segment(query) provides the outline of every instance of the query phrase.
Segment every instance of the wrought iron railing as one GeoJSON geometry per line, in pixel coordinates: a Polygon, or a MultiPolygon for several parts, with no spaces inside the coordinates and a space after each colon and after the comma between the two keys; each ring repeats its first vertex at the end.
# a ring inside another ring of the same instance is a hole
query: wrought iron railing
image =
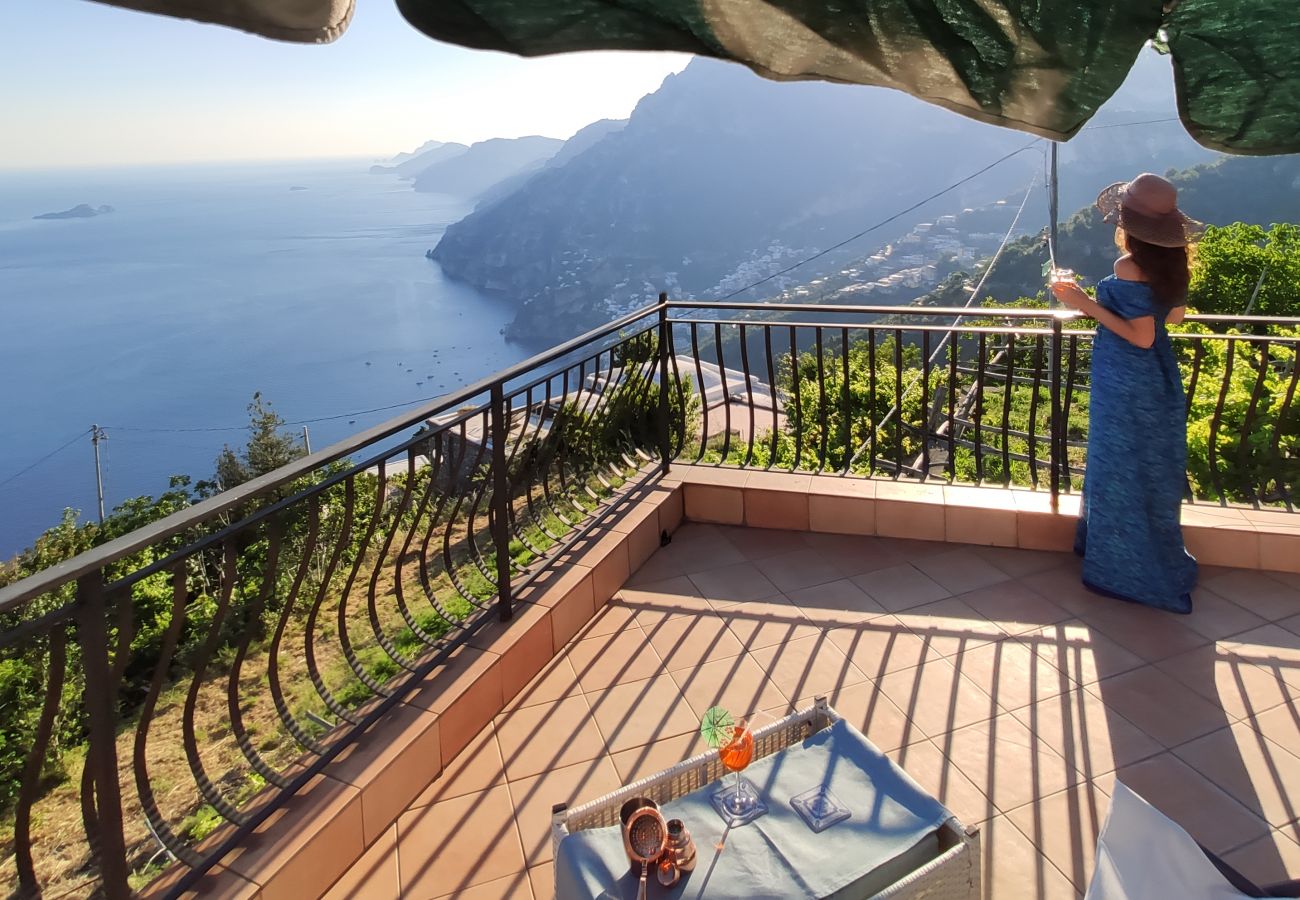
{"type": "MultiPolygon", "coordinates": [[[[1091,334],[1044,310],[966,310],[678,303],[659,302],[504,372],[0,590],[0,771],[11,821],[0,877],[18,895],[93,889],[119,898],[176,859],[185,871],[170,892],[178,896],[488,622],[511,616],[515,597],[613,506],[675,459],[707,464],[1026,486],[1056,494],[1076,488],[1085,468],[1091,334]]],[[[1291,509],[1296,483],[1298,426],[1295,412],[1297,321],[1199,319],[1175,339],[1189,388],[1192,495],[1291,509]],[[1232,324],[1242,333],[1206,333],[1232,324]]]]}

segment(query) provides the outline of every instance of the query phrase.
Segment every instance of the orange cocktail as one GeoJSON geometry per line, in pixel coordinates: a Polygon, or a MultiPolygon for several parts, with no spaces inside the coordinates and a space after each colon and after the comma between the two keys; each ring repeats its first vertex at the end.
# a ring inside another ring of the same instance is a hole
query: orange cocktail
{"type": "Polygon", "coordinates": [[[752,732],[742,723],[733,733],[731,741],[719,749],[720,760],[725,768],[731,772],[738,772],[747,767],[752,760],[754,751],[754,741],[752,732]]]}

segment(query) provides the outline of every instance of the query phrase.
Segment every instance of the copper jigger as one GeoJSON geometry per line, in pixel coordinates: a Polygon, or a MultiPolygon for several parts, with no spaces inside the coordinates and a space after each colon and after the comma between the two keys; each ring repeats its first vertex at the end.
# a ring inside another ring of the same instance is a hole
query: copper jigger
{"type": "Polygon", "coordinates": [[[690,834],[681,819],[672,819],[667,822],[668,840],[666,855],[670,857],[677,870],[684,873],[692,872],[696,863],[696,847],[690,834]]]}

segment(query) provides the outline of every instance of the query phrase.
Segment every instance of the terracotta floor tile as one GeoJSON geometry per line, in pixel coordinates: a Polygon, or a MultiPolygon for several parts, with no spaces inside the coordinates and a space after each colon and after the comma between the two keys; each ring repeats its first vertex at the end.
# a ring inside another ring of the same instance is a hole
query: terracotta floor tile
{"type": "MultiPolygon", "coordinates": [[[[840,688],[825,695],[830,706],[844,719],[860,731],[881,751],[888,752],[909,743],[924,739],[924,735],[908,721],[904,715],[873,682],[867,681],[840,688]]],[[[796,700],[795,709],[801,709],[812,706],[817,696],[809,695],[796,700]]]]}
{"type": "Polygon", "coordinates": [[[719,616],[739,642],[747,649],[756,649],[821,634],[822,628],[807,618],[803,611],[780,594],[762,600],[739,603],[714,604],[719,616]]]}
{"type": "Polygon", "coordinates": [[[722,533],[716,526],[698,523],[685,523],[673,533],[671,544],[661,548],[628,580],[630,585],[639,585],[673,576],[687,574],[723,565],[745,561],[745,556],[722,533]]]}
{"type": "Polygon", "coordinates": [[[701,735],[696,720],[695,727],[690,732],[611,754],[611,760],[618,772],[621,784],[626,785],[664,770],[706,751],[708,747],[701,735]]]}
{"type": "Polygon", "coordinates": [[[515,820],[529,867],[552,860],[551,824],[553,804],[564,803],[574,806],[585,803],[618,789],[622,782],[608,757],[602,757],[573,765],[553,768],[541,774],[511,781],[509,785],[515,820]]]}
{"type": "Polygon", "coordinates": [[[690,578],[700,594],[710,600],[730,603],[761,599],[780,593],[779,589],[751,561],[719,566],[696,572],[690,578]]]}
{"type": "Polygon", "coordinates": [[[504,764],[496,739],[493,725],[489,724],[452,760],[445,766],[439,776],[409,806],[414,808],[472,793],[477,793],[505,781],[504,764]]]}
{"type": "Polygon", "coordinates": [[[1300,690],[1287,684],[1277,671],[1260,668],[1227,653],[1212,644],[1157,663],[1157,667],[1169,674],[1204,698],[1223,709],[1234,720],[1258,715],[1274,707],[1300,697],[1300,690]]]}
{"type": "Polygon", "coordinates": [[[953,545],[940,541],[933,541],[918,539],[887,537],[878,537],[874,539],[885,549],[895,554],[901,560],[917,560],[952,551],[953,545]]]}
{"type": "Polygon", "coordinates": [[[1221,649],[1229,656],[1254,665],[1280,678],[1293,687],[1300,688],[1300,635],[1277,624],[1269,624],[1240,634],[1220,643],[1221,649]]]}
{"type": "Polygon", "coordinates": [[[1073,559],[1072,554],[1014,548],[996,547],[973,547],[975,553],[1014,579],[1059,567],[1073,559]]]}
{"type": "Polygon", "coordinates": [[[517,709],[497,717],[495,724],[498,741],[504,761],[507,778],[511,780],[597,757],[604,752],[604,740],[596,725],[587,701],[583,696],[575,696],[551,703],[517,709]]]}
{"type": "Polygon", "coordinates": [[[1176,749],[1175,754],[1243,805],[1263,818],[1274,828],[1282,828],[1293,837],[1300,837],[1294,826],[1283,828],[1300,817],[1300,760],[1247,725],[1240,724],[1207,735],[1176,749]]]}
{"type": "Polygon", "coordinates": [[[642,680],[662,671],[662,662],[644,632],[639,629],[626,630],[613,635],[579,640],[567,646],[564,652],[574,669],[579,683],[585,692],[628,681],[642,680]]]}
{"type": "Polygon", "coordinates": [[[863,590],[884,609],[890,612],[897,612],[945,598],[951,593],[908,563],[852,577],[852,581],[863,590]]]}
{"type": "Polygon", "coordinates": [[[1109,797],[1097,784],[1082,783],[1042,799],[1039,803],[1023,806],[1005,816],[1051,863],[1071,880],[1077,890],[1085,893],[1094,871],[1096,839],[1109,811],[1109,797]]]}
{"type": "Polygon", "coordinates": [[[1268,833],[1268,824],[1168,751],[1155,757],[1117,770],[1116,777],[1140,796],[1176,822],[1203,845],[1220,855],[1268,833]]]}
{"type": "Polygon", "coordinates": [[[801,609],[808,618],[823,628],[866,621],[885,615],[886,611],[864,591],[847,577],[814,586],[791,591],[786,595],[790,601],[801,609]]]}
{"type": "Polygon", "coordinates": [[[971,680],[994,699],[1003,710],[1010,711],[1019,709],[1032,703],[1056,696],[1072,688],[1073,682],[1053,666],[1029,644],[1006,640],[993,643],[986,643],[949,659],[964,678],[971,680]]]}
{"type": "Polygon", "coordinates": [[[724,619],[714,613],[693,617],[677,617],[652,626],[644,626],[645,633],[667,669],[671,670],[694,666],[716,659],[724,659],[736,656],[744,651],[744,647],[729,630],[724,619]]]}
{"type": "Polygon", "coordinates": [[[909,743],[886,754],[928,793],[939,801],[966,827],[978,826],[996,812],[987,797],[929,739],[909,743]]]}
{"type": "Polygon", "coordinates": [[[1008,581],[959,595],[958,599],[985,618],[995,623],[1009,634],[1016,635],[1030,632],[1045,626],[1066,621],[1074,617],[1068,611],[1045,598],[1019,581],[1008,581]]]}
{"type": "Polygon", "coordinates": [[[839,571],[847,576],[859,575],[906,562],[883,539],[872,537],[824,534],[807,534],[804,539],[807,544],[818,552],[839,571]]]}
{"type": "Polygon", "coordinates": [[[1006,637],[1004,631],[957,598],[951,597],[896,613],[896,619],[925,642],[931,655],[951,656],[1006,637]]]}
{"type": "Polygon", "coordinates": [[[1044,741],[1008,713],[994,719],[958,729],[933,740],[936,745],[993,803],[1000,812],[1007,812],[1060,791],[1083,780],[1081,775],[1044,741]]]}
{"type": "Polygon", "coordinates": [[[567,657],[557,656],[551,660],[533,680],[522,689],[513,699],[507,700],[504,710],[557,700],[578,692],[579,688],[576,675],[567,657]]]}
{"type": "Polygon", "coordinates": [[[878,684],[891,701],[928,737],[934,738],[949,731],[989,719],[999,711],[992,699],[971,681],[959,677],[956,670],[948,660],[933,660],[913,669],[890,673],[879,679],[878,684]]]}
{"type": "Polygon", "coordinates": [[[575,640],[608,636],[636,626],[636,616],[637,608],[622,601],[620,591],[609,603],[597,610],[595,614],[588,624],[579,630],[575,640]]]}
{"type": "Polygon", "coordinates": [[[1070,620],[1023,635],[1016,639],[1033,646],[1055,667],[1066,674],[1077,684],[1086,685],[1108,677],[1138,668],[1144,664],[1141,658],[1121,647],[1105,635],[1079,620],[1070,620]]]}
{"type": "Polygon", "coordinates": [[[769,647],[751,650],[750,655],[766,672],[768,676],[788,699],[829,693],[841,687],[865,681],[867,677],[824,635],[804,638],[769,647]]]}
{"type": "Polygon", "coordinates": [[[1082,583],[1079,563],[1076,559],[1056,568],[1020,577],[1018,580],[1026,586],[1077,616],[1081,616],[1099,606],[1119,602],[1095,594],[1087,590],[1082,583]]]}
{"type": "Polygon", "coordinates": [[[1222,856],[1223,860],[1255,884],[1263,887],[1300,878],[1300,844],[1280,831],[1274,831],[1222,856]]]}
{"type": "Polygon", "coordinates": [[[913,633],[893,616],[887,616],[853,626],[828,629],[827,636],[868,678],[877,679],[889,673],[912,668],[937,657],[929,651],[926,641],[913,633]]]}
{"type": "Polygon", "coordinates": [[[671,677],[665,674],[643,681],[625,683],[585,695],[596,724],[605,740],[607,752],[616,752],[696,730],[699,723],[671,677]]]}
{"type": "Polygon", "coordinates": [[[1106,707],[1100,698],[1085,690],[1077,689],[1017,710],[1013,715],[1085,777],[1091,779],[1159,753],[1163,750],[1163,746],[1135,725],[1106,707]]]}
{"type": "MultiPolygon", "coordinates": [[[[521,871],[491,882],[479,884],[469,888],[442,895],[434,900],[531,900],[532,896],[530,883],[526,872],[521,871]]],[[[408,900],[416,900],[413,895],[408,900]]]]}
{"type": "Polygon", "coordinates": [[[1245,721],[1271,741],[1294,755],[1300,756],[1300,703],[1289,702],[1273,708],[1245,721]]]}
{"type": "Polygon", "coordinates": [[[1213,640],[1225,639],[1265,624],[1264,619],[1241,606],[1218,595],[1206,588],[1197,588],[1192,594],[1193,612],[1183,620],[1188,627],[1213,640]]]}
{"type": "Polygon", "coordinates": [[[961,594],[1010,580],[1009,574],[988,561],[972,549],[963,548],[913,561],[913,565],[952,594],[961,594]]]}
{"type": "Polygon", "coordinates": [[[795,550],[779,555],[758,560],[755,564],[764,575],[783,593],[840,579],[845,574],[838,570],[823,556],[812,548],[795,550]]]}
{"type": "Polygon", "coordinates": [[[1183,617],[1140,605],[1111,600],[1109,605],[1097,607],[1080,615],[1082,619],[1121,646],[1148,662],[1156,662],[1208,644],[1209,639],[1180,622],[1183,617]]]}
{"type": "Polygon", "coordinates": [[[322,900],[401,900],[397,846],[397,828],[394,824],[368,848],[364,854],[324,896],[322,900]]]}
{"type": "Polygon", "coordinates": [[[711,607],[701,594],[690,577],[683,575],[666,580],[633,586],[625,586],[618,591],[617,596],[620,603],[632,609],[636,622],[644,628],[678,616],[697,616],[711,612],[711,607]]]}
{"type": "Polygon", "coordinates": [[[986,823],[981,830],[981,844],[983,855],[983,895],[986,900],[1076,900],[1080,895],[1068,878],[1020,832],[1007,817],[999,816],[986,823]]]}
{"type": "Polygon", "coordinates": [[[1274,578],[1256,571],[1234,570],[1228,573],[1202,579],[1201,585],[1216,594],[1270,621],[1276,620],[1300,613],[1300,588],[1291,587],[1274,578]]]}
{"type": "Polygon", "coordinates": [[[1108,708],[1118,713],[1167,747],[1173,747],[1225,726],[1229,721],[1223,710],[1189,690],[1186,686],[1154,666],[1147,666],[1086,686],[1086,690],[1101,698],[1108,708]]]}
{"type": "Polygon", "coordinates": [[[547,863],[529,868],[528,873],[534,900],[555,900],[554,868],[553,863],[547,863]]]}
{"type": "Polygon", "coordinates": [[[734,526],[719,526],[719,532],[749,560],[759,560],[789,552],[793,549],[804,547],[807,533],[782,529],[750,528],[734,526]]]}
{"type": "Polygon", "coordinates": [[[686,699],[697,719],[711,706],[722,706],[737,715],[788,705],[789,700],[766,675],[762,668],[747,654],[733,659],[710,662],[698,667],[671,673],[686,699]]]}
{"type": "Polygon", "coordinates": [[[493,882],[525,871],[524,857],[508,787],[502,784],[482,792],[444,801],[404,813],[398,820],[398,851],[403,897],[418,900],[464,891],[475,885],[493,882]]]}

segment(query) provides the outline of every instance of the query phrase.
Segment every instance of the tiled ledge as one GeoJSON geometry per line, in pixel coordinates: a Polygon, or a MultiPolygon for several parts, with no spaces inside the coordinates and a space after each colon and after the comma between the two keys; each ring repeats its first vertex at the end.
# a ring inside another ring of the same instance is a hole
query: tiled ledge
{"type": "MultiPolygon", "coordinates": [[[[679,478],[666,476],[627,496],[612,508],[590,535],[575,544],[517,598],[516,613],[510,623],[490,622],[454,651],[446,665],[409,693],[384,719],[347,749],[329,767],[205,877],[200,890],[186,896],[273,900],[321,897],[375,844],[388,838],[398,816],[505,706],[532,680],[657,549],[663,532],[673,533],[683,520],[683,494],[679,478]]],[[[178,866],[146,887],[144,897],[161,897],[183,872],[178,866]]],[[[204,845],[215,846],[230,832],[218,830],[204,845]]]]}
{"type": "MultiPolygon", "coordinates": [[[[1071,550],[1079,505],[1079,495],[1062,495],[1054,512],[1047,492],[874,480],[828,475],[755,471],[719,467],[682,465],[673,469],[685,486],[685,516],[691,521],[832,533],[881,536],[1058,551],[1071,550]]],[[[1188,548],[1205,565],[1300,573],[1300,515],[1212,505],[1187,505],[1182,512],[1183,531],[1188,548]]]]}

